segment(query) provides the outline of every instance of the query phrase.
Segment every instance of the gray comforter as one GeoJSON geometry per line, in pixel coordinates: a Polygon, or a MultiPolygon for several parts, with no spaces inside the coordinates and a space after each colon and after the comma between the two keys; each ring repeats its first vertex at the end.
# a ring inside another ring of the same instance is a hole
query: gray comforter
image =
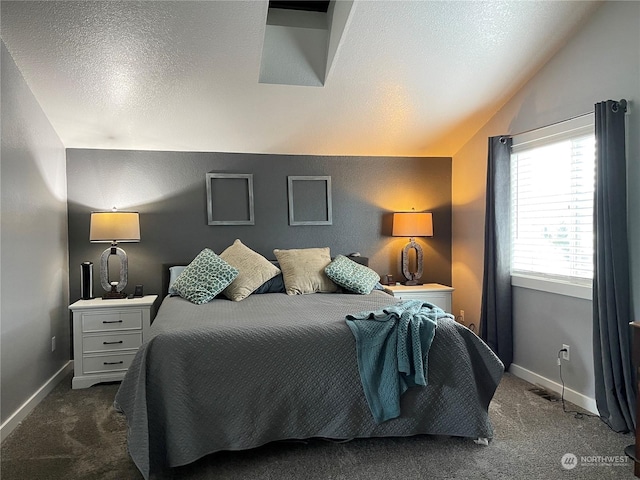
{"type": "Polygon", "coordinates": [[[433,434],[473,437],[492,437],[492,428],[488,416],[488,406],[502,375],[503,366],[490,349],[471,331],[451,320],[439,320],[429,356],[429,386],[411,388],[402,396],[400,417],[377,425],[367,404],[359,376],[354,339],[345,321],[345,316],[365,310],[376,310],[397,301],[380,290],[369,295],[319,294],[295,296],[280,294],[253,295],[240,302],[217,300],[199,306],[177,297],[166,297],[150,330],[150,339],[140,348],[117,393],[114,406],[126,415],[128,426],[128,447],[131,456],[146,479],[152,471],[188,464],[215,451],[249,449],[276,440],[321,437],[336,439],[433,434]]]}

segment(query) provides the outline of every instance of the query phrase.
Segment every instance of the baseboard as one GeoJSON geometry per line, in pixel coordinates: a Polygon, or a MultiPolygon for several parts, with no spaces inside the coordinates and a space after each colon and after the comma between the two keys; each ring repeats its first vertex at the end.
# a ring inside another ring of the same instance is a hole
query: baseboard
{"type": "Polygon", "coordinates": [[[69,361],[40,387],[30,398],[0,426],[0,442],[4,440],[24,419],[73,369],[73,361],[69,361]]]}
{"type": "MultiPolygon", "coordinates": [[[[520,366],[512,363],[508,371],[514,375],[530,383],[542,386],[560,395],[562,391],[562,385],[558,383],[520,366]]],[[[597,405],[595,399],[580,393],[565,386],[564,395],[565,400],[570,402],[594,414],[598,415],[597,405]]]]}

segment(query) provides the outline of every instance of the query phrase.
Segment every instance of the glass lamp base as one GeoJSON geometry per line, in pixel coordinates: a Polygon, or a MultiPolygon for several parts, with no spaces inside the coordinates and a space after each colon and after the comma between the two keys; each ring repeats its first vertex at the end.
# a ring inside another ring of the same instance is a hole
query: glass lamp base
{"type": "Polygon", "coordinates": [[[402,273],[407,280],[404,284],[411,286],[420,285],[423,284],[417,280],[421,278],[423,271],[423,251],[420,245],[416,243],[414,238],[412,237],[407,245],[403,249],[401,258],[402,260],[402,273]],[[417,272],[409,272],[409,252],[412,248],[415,250],[417,272]]]}
{"type": "Polygon", "coordinates": [[[127,284],[128,278],[128,259],[125,251],[114,243],[102,253],[100,264],[100,279],[103,289],[107,292],[103,296],[104,299],[109,298],[125,298],[126,294],[122,293],[127,284]],[[116,255],[120,260],[119,282],[110,282],[109,277],[109,257],[112,255],[116,255]]]}

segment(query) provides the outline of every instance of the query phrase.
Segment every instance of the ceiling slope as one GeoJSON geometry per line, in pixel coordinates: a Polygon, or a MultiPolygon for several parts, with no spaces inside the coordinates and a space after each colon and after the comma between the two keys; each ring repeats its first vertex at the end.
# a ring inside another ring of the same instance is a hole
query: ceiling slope
{"type": "Polygon", "coordinates": [[[66,148],[91,148],[345,155],[451,156],[496,112],[501,105],[557,51],[596,8],[599,2],[567,1],[354,1],[324,86],[312,87],[259,83],[268,1],[85,1],[1,2],[1,37],[66,148]]]}

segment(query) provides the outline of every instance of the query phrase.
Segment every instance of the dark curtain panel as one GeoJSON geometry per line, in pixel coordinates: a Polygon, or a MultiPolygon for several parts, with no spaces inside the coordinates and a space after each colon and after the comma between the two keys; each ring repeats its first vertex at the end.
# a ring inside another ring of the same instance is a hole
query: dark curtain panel
{"type": "Polygon", "coordinates": [[[490,347],[502,361],[507,370],[513,359],[512,309],[510,267],[510,154],[512,141],[510,137],[489,137],[488,154],[486,200],[485,225],[484,271],[480,331],[480,336],[490,347]]]}
{"type": "Polygon", "coordinates": [[[595,377],[595,393],[597,406],[602,419],[615,431],[627,431],[634,429],[635,417],[635,389],[631,355],[630,312],[630,284],[627,227],[626,171],[625,146],[625,119],[626,101],[617,102],[609,100],[595,105],[596,167],[596,190],[594,202],[594,237],[593,326],[593,342],[595,377]]]}

